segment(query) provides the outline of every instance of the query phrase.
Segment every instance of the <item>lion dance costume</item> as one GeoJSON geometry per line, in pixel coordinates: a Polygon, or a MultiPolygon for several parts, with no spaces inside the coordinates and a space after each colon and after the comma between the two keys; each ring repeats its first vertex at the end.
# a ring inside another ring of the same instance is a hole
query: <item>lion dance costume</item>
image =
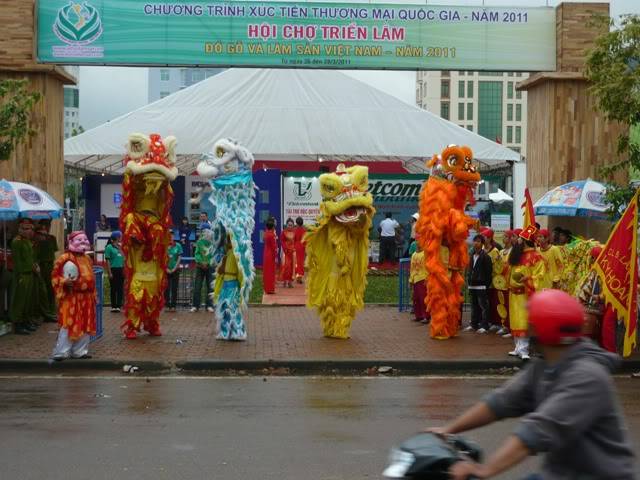
{"type": "Polygon", "coordinates": [[[92,261],[86,253],[91,249],[91,245],[85,233],[81,231],[75,231],[68,236],[68,250],[55,261],[52,272],[51,279],[53,289],[58,305],[58,321],[60,329],[56,345],[53,354],[53,358],[58,361],[68,358],[88,358],[90,335],[96,335],[96,287],[92,261]]]}
{"type": "Polygon", "coordinates": [[[468,264],[468,246],[466,242],[470,228],[476,221],[465,215],[465,208],[469,203],[473,203],[473,189],[481,177],[472,162],[473,154],[470,148],[463,146],[450,145],[428,162],[427,166],[431,167],[431,175],[422,189],[419,203],[420,209],[416,229],[418,240],[425,253],[425,261],[428,273],[426,304],[431,315],[430,332],[432,339],[446,339],[456,336],[461,319],[462,290],[464,283],[463,273],[468,264]]]}
{"type": "Polygon", "coordinates": [[[212,153],[206,155],[197,167],[198,175],[208,179],[211,192],[209,199],[216,207],[216,216],[213,226],[213,262],[217,269],[214,290],[214,298],[216,302],[215,314],[217,327],[217,339],[243,341],[247,336],[244,319],[255,275],[253,255],[252,235],[255,224],[255,189],[252,174],[254,158],[250,151],[231,139],[222,139],[214,144],[212,153]]]}
{"type": "Polygon", "coordinates": [[[357,311],[363,308],[367,268],[368,264],[369,232],[375,212],[372,195],[368,192],[368,168],[361,166],[346,167],[341,163],[335,173],[322,174],[319,178],[322,200],[318,225],[310,229],[305,238],[306,243],[308,279],[307,284],[307,307],[318,309],[325,337],[349,339],[350,327],[357,311]]]}
{"type": "Polygon", "coordinates": [[[176,138],[167,136],[164,140],[158,135],[131,134],[129,138],[127,155],[124,159],[125,169],[123,184],[123,201],[120,214],[120,227],[123,233],[122,247],[125,258],[125,308],[126,320],[122,325],[127,339],[135,339],[142,326],[152,336],[161,336],[158,319],[164,304],[164,294],[167,284],[167,276],[166,271],[168,260],[167,252],[171,235],[171,222],[170,211],[173,200],[173,192],[169,182],[176,178],[178,172],[175,166],[175,152],[176,138]]]}

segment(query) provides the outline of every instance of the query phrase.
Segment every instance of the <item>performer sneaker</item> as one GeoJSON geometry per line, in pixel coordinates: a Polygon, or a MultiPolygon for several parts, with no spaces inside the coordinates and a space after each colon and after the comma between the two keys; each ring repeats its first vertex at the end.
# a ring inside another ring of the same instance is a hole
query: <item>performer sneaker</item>
{"type": "Polygon", "coordinates": [[[190,310],[191,313],[194,313],[198,311],[198,308],[194,307],[193,306],[190,310]]]}
{"type": "Polygon", "coordinates": [[[507,333],[507,330],[503,327],[496,331],[497,336],[498,335],[501,336],[507,333]]]}
{"type": "Polygon", "coordinates": [[[485,334],[489,332],[486,329],[482,328],[479,329],[475,332],[479,334],[485,334]]]}
{"type": "Polygon", "coordinates": [[[469,326],[462,330],[465,332],[472,332],[476,330],[471,326],[469,326]]]}
{"type": "Polygon", "coordinates": [[[492,333],[498,331],[499,329],[498,325],[491,325],[489,329],[487,330],[492,333]]]}
{"type": "Polygon", "coordinates": [[[215,312],[214,311],[213,307],[208,307],[206,308],[207,312],[211,313],[215,312]]]}
{"type": "Polygon", "coordinates": [[[519,356],[519,354],[518,350],[514,350],[509,352],[508,353],[509,356],[513,356],[515,357],[519,356]]]}
{"type": "Polygon", "coordinates": [[[512,334],[509,332],[508,332],[503,335],[502,334],[502,338],[507,338],[505,339],[512,338],[512,334]]]}
{"type": "Polygon", "coordinates": [[[523,353],[525,354],[520,355],[520,358],[524,361],[526,361],[530,359],[530,358],[529,354],[523,353]]]}

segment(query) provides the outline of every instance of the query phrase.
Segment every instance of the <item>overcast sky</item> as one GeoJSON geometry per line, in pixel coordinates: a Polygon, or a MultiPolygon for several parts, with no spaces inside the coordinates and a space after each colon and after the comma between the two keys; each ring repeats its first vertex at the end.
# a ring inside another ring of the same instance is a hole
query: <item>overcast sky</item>
{"type": "MultiPolygon", "coordinates": [[[[80,124],[87,130],[147,104],[148,94],[148,72],[147,68],[122,67],[80,67],[80,124]]],[[[348,74],[408,103],[415,104],[415,71],[344,71],[348,74]]],[[[427,4],[506,6],[555,6],[560,2],[555,0],[440,0],[426,0],[427,4]]],[[[640,13],[640,0],[611,0],[611,13],[614,18],[627,13],[640,13]]],[[[383,3],[394,3],[407,4],[416,2],[387,0],[383,3]]],[[[580,0],[593,3],[599,0],[580,0]]]]}

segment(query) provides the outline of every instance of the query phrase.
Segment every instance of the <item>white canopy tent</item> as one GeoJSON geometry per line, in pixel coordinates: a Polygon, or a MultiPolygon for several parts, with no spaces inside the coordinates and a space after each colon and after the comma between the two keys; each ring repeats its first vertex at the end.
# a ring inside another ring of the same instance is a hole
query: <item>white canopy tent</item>
{"type": "Polygon", "coordinates": [[[260,161],[307,160],[402,161],[406,169],[417,173],[424,171],[424,160],[451,143],[470,145],[479,162],[489,165],[503,164],[508,161],[520,161],[518,153],[421,109],[404,102],[340,72],[327,70],[255,69],[231,69],[69,139],[64,142],[65,164],[91,171],[113,173],[121,172],[124,145],[131,132],[158,133],[163,136],[174,135],[178,138],[178,167],[182,174],[190,174],[202,153],[208,152],[215,141],[222,137],[235,138],[249,148],[260,161]]]}

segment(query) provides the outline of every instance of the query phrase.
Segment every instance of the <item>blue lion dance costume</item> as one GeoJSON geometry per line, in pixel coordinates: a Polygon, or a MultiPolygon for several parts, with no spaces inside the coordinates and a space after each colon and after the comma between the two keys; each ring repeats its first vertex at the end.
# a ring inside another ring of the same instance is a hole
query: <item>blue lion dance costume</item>
{"type": "Polygon", "coordinates": [[[217,324],[217,339],[243,341],[247,336],[244,318],[247,311],[249,298],[255,275],[252,242],[251,238],[255,224],[255,189],[252,175],[253,155],[236,141],[224,138],[215,143],[212,152],[204,156],[197,169],[199,175],[208,179],[211,192],[209,199],[216,208],[216,217],[213,222],[213,264],[216,269],[216,277],[214,283],[215,316],[217,324]]]}

